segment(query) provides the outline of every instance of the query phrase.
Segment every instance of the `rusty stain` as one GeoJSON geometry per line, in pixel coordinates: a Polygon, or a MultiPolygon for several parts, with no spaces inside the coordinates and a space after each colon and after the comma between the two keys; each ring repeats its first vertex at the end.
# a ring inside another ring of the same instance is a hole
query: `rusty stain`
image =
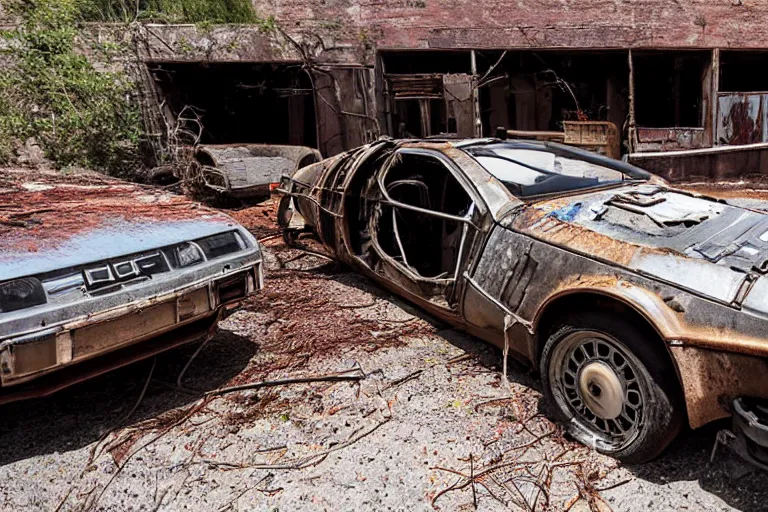
{"type": "Polygon", "coordinates": [[[728,145],[742,145],[763,142],[764,95],[759,93],[755,94],[737,93],[719,96],[719,113],[717,131],[718,143],[728,145]],[[757,102],[757,109],[753,109],[757,102]]]}
{"type": "Polygon", "coordinates": [[[750,188],[731,183],[725,183],[721,184],[713,183],[698,183],[696,184],[686,184],[682,186],[683,189],[705,196],[721,199],[736,199],[741,198],[754,199],[764,201],[768,201],[768,189],[750,188]]]}
{"type": "Polygon", "coordinates": [[[691,347],[672,347],[671,352],[677,363],[681,378],[688,407],[689,423],[693,429],[710,422],[730,415],[729,406],[733,399],[739,396],[768,396],[768,380],[762,377],[768,373],[768,363],[765,359],[691,347]]]}
{"type": "Polygon", "coordinates": [[[57,172],[1,170],[0,175],[0,216],[24,216],[27,221],[24,227],[0,223],[0,249],[33,252],[52,247],[76,235],[88,232],[117,219],[133,221],[164,222],[171,220],[224,220],[226,216],[214,210],[203,207],[182,196],[93,174],[68,176],[57,172]]]}
{"type": "Polygon", "coordinates": [[[570,248],[581,253],[598,255],[602,258],[623,266],[628,266],[634,255],[636,246],[610,237],[585,228],[581,226],[564,222],[553,217],[549,217],[549,213],[569,204],[573,201],[563,197],[562,199],[546,202],[546,209],[539,205],[527,208],[514,220],[514,228],[546,241],[570,248]]]}

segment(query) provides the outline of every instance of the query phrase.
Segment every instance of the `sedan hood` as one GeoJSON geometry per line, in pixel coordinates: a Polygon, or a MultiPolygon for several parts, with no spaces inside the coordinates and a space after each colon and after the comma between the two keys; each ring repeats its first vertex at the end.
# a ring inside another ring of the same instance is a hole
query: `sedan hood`
{"type": "MultiPolygon", "coordinates": [[[[768,215],[693,194],[656,185],[636,185],[616,189],[534,203],[508,221],[517,229],[561,246],[621,265],[727,303],[754,305],[755,297],[745,300],[755,281],[766,281],[760,276],[768,271],[768,215]]],[[[755,308],[768,313],[768,303],[755,308]]]]}
{"type": "Polygon", "coordinates": [[[204,207],[181,196],[92,174],[66,176],[54,172],[0,171],[0,281],[31,275],[35,275],[144,251],[235,229],[237,224],[227,216],[204,207]]]}

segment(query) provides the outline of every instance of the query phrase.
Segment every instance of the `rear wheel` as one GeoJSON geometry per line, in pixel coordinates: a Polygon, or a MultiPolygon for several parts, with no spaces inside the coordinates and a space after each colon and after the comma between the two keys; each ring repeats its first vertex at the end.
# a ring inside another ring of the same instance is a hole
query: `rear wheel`
{"type": "Polygon", "coordinates": [[[627,320],[594,313],[586,313],[566,318],[546,342],[540,364],[545,393],[555,407],[558,419],[567,425],[571,434],[582,443],[628,463],[640,463],[648,461],[659,455],[677,435],[683,423],[682,403],[674,370],[651,330],[639,328],[627,320]]]}

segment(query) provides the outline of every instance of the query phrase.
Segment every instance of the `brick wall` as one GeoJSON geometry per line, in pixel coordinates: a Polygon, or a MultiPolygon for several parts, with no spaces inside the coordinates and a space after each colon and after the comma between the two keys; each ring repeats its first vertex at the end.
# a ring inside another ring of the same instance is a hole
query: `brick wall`
{"type": "Polygon", "coordinates": [[[439,0],[306,0],[254,0],[254,6],[261,16],[273,15],[287,30],[319,33],[336,44],[346,45],[369,41],[380,48],[492,48],[537,47],[608,48],[721,47],[768,48],[768,3],[764,0],[439,0]]]}
{"type": "MultiPolygon", "coordinates": [[[[768,49],[768,0],[393,0],[253,0],[257,14],[263,18],[274,16],[280,27],[320,62],[351,65],[372,65],[377,49],[596,48],[739,48],[768,49]]],[[[284,61],[300,60],[292,44],[254,27],[220,26],[210,30],[188,25],[153,27],[146,56],[148,60],[284,61]]]]}

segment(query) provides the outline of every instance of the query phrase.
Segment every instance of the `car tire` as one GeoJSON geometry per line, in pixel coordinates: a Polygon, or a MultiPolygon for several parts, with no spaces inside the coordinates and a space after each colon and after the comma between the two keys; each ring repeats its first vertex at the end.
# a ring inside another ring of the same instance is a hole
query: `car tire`
{"type": "Polygon", "coordinates": [[[683,403],[675,371],[656,334],[652,329],[639,327],[626,319],[592,312],[587,312],[565,318],[546,341],[540,362],[540,367],[545,397],[553,406],[558,420],[564,424],[571,435],[580,442],[625,463],[634,464],[647,462],[659,456],[678,434],[684,422],[683,403]]]}

